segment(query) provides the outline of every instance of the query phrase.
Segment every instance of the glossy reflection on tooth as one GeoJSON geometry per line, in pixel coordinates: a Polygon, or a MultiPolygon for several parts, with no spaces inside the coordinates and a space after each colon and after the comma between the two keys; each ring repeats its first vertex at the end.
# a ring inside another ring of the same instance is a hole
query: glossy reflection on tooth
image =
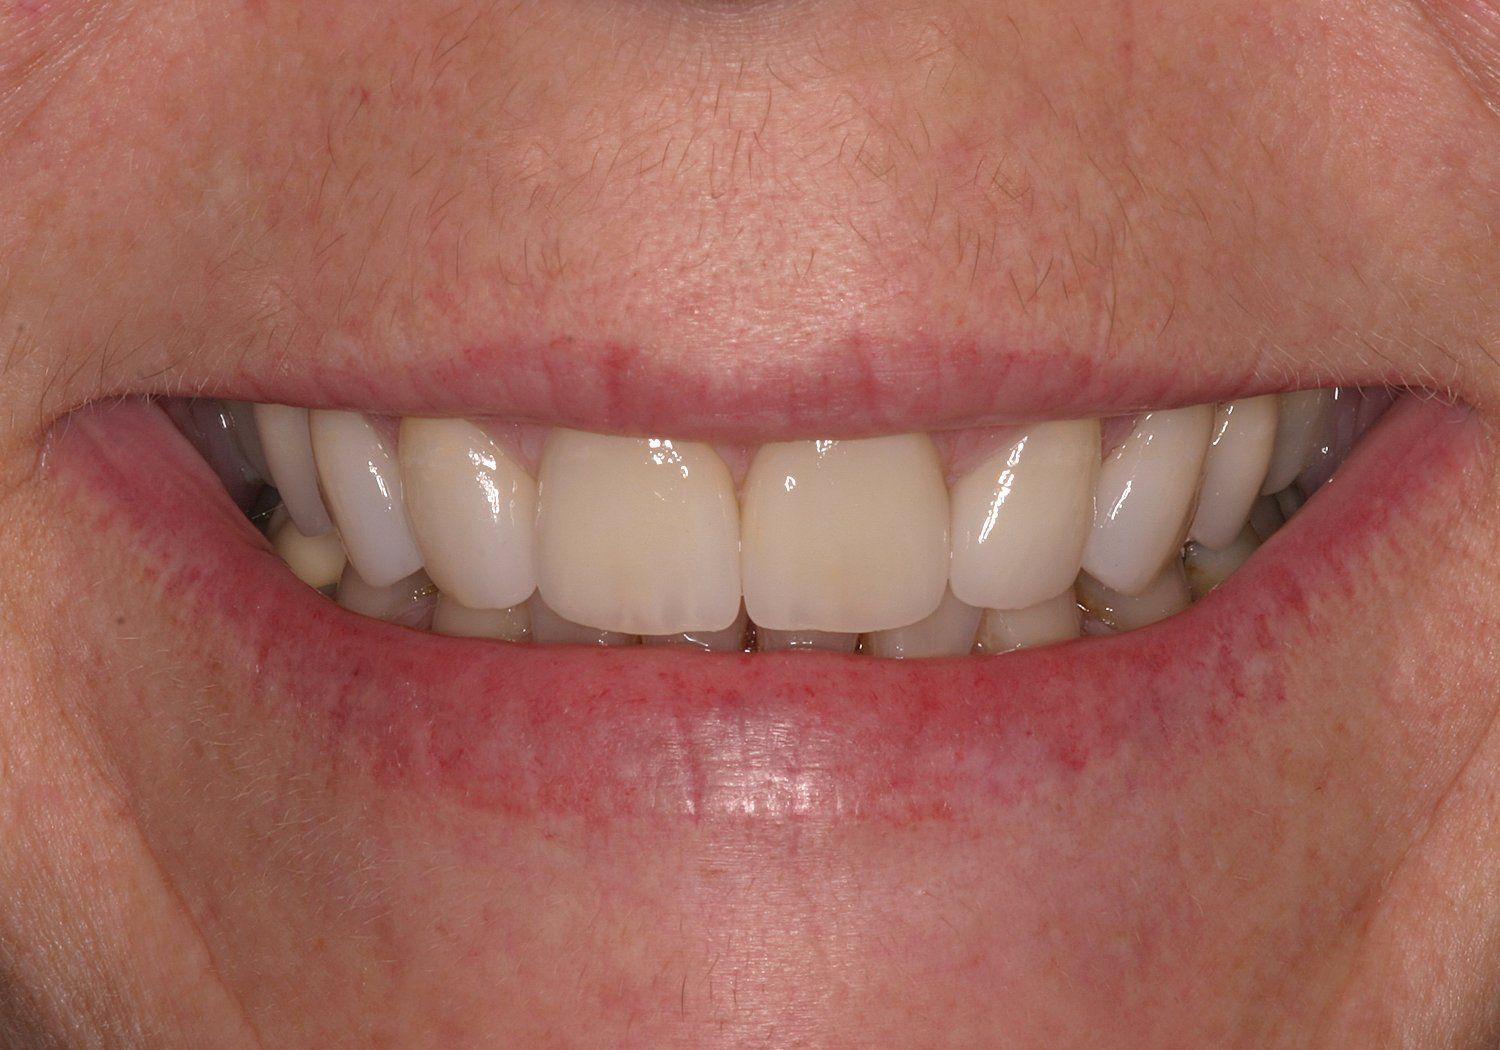
{"type": "Polygon", "coordinates": [[[1315,389],[1279,394],[1277,431],[1272,457],[1261,490],[1262,495],[1274,493],[1289,487],[1310,460],[1320,438],[1325,430],[1328,412],[1332,403],[1332,392],[1324,389],[1315,389]]]}
{"type": "Polygon", "coordinates": [[[1103,462],[1095,497],[1093,526],[1084,551],[1082,565],[1085,571],[1115,591],[1137,594],[1150,586],[1167,562],[1178,554],[1185,535],[1211,435],[1214,411],[1209,404],[1151,413],[1141,416],[1129,436],[1103,462]]]}
{"type": "Polygon", "coordinates": [[[854,633],[809,630],[789,631],[758,629],[756,633],[757,649],[763,652],[794,651],[810,651],[844,653],[855,653],[859,640],[859,635],[854,633]]]}
{"type": "Polygon", "coordinates": [[[746,650],[749,631],[749,621],[742,604],[739,614],[733,624],[726,628],[714,631],[704,631],[698,630],[667,635],[641,636],[642,645],[653,646],[687,648],[711,652],[732,652],[746,650]]]}
{"type": "Polygon", "coordinates": [[[1076,578],[1094,515],[1094,492],[1100,465],[1100,428],[1096,419],[1035,424],[1022,431],[954,485],[951,495],[951,590],[964,602],[977,607],[1026,608],[1062,591],[1076,578]]]}
{"type": "Polygon", "coordinates": [[[1221,548],[1213,548],[1190,542],[1184,552],[1185,573],[1192,599],[1197,601],[1222,583],[1245,563],[1262,542],[1247,524],[1232,543],[1221,548]]]}
{"type": "Polygon", "coordinates": [[[374,586],[359,574],[355,566],[351,564],[345,570],[339,582],[336,599],[339,605],[357,614],[409,627],[424,628],[429,625],[437,598],[437,590],[425,573],[418,571],[385,586],[374,586]]]}
{"type": "Polygon", "coordinates": [[[317,590],[335,586],[343,575],[347,561],[342,543],[336,533],[330,532],[320,536],[310,537],[300,531],[282,506],[272,517],[268,531],[275,552],[283,560],[298,579],[317,590]]]}
{"type": "Polygon", "coordinates": [[[1094,618],[1116,631],[1130,631],[1149,626],[1184,610],[1191,604],[1191,594],[1181,560],[1173,559],[1144,590],[1133,594],[1126,594],[1112,589],[1087,574],[1080,577],[1078,588],[1079,601],[1094,618]]]}
{"type": "Polygon", "coordinates": [[[532,640],[540,644],[594,646],[603,647],[639,645],[640,639],[637,635],[605,630],[571,621],[559,615],[538,596],[534,595],[527,604],[530,617],[532,640]]]}
{"type": "Polygon", "coordinates": [[[505,608],[469,608],[445,594],[439,598],[433,617],[432,630],[437,633],[451,636],[489,638],[515,642],[528,641],[531,635],[531,620],[529,606],[524,603],[505,608]]]}
{"type": "Polygon", "coordinates": [[[253,407],[256,429],[272,482],[280,495],[288,512],[300,531],[309,536],[321,535],[331,531],[333,525],[319,489],[309,426],[309,413],[306,409],[275,404],[258,404],[253,407]]]}
{"type": "Polygon", "coordinates": [[[1064,592],[1027,608],[1012,610],[988,609],[983,612],[976,636],[976,652],[995,654],[1059,643],[1079,638],[1082,632],[1082,613],[1071,587],[1064,592]]]}
{"type": "Polygon", "coordinates": [[[1208,547],[1226,547],[1232,544],[1247,521],[1269,466],[1276,436],[1278,399],[1275,394],[1223,403],[1216,409],[1212,440],[1206,457],[1196,511],[1189,532],[1189,538],[1208,547]]]}
{"type": "Polygon", "coordinates": [[[877,657],[911,659],[964,655],[972,652],[982,610],[959,600],[949,590],[937,610],[918,623],[899,628],[868,634],[861,639],[861,651],[877,657]]]}
{"type": "Polygon", "coordinates": [[[330,513],[337,525],[350,560],[364,580],[377,588],[397,582],[423,567],[422,556],[412,536],[406,514],[401,479],[394,450],[372,422],[360,413],[321,410],[310,413],[309,428],[319,481],[330,513]]]}
{"type": "Polygon", "coordinates": [[[406,418],[400,425],[398,454],[407,516],[427,572],[444,592],[471,609],[506,609],[525,601],[536,588],[535,551],[536,484],[522,466],[484,429],[466,420],[406,418]]]}
{"type": "Polygon", "coordinates": [[[745,603],[752,621],[774,631],[826,631],[855,634],[898,627],[920,621],[938,607],[948,582],[948,498],[936,449],[928,436],[913,434],[881,438],[771,443],[758,450],[743,486],[742,567],[745,603]]]}

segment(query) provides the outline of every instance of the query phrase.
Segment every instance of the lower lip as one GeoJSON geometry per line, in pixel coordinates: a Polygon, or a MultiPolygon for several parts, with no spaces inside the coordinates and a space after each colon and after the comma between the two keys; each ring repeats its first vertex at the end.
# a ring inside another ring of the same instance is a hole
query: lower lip
{"type": "Polygon", "coordinates": [[[555,812],[600,819],[626,815],[932,819],[1015,803],[1042,784],[1080,775],[1120,749],[1227,748],[1259,715],[1289,700],[1287,669],[1295,659],[1316,657],[1311,625],[1321,597],[1372,571],[1373,553],[1436,489],[1455,484],[1481,452],[1480,428],[1466,409],[1411,397],[1402,399],[1365,439],[1336,480],[1226,584],[1184,613],[1142,631],[1003,656],[908,662],[817,653],[709,654],[652,648],[568,649],[440,637],[355,617],[296,581],[225,495],[218,481],[155,406],[133,400],[83,409],[54,431],[47,475],[103,540],[156,582],[154,615],[216,654],[223,679],[248,683],[238,701],[264,711],[267,732],[309,729],[333,762],[358,762],[381,786],[443,794],[468,806],[507,813],[555,812]]]}

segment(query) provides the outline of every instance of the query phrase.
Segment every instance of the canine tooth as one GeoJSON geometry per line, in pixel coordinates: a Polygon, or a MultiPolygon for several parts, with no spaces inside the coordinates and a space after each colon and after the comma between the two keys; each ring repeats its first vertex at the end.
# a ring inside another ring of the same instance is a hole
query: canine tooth
{"type": "Polygon", "coordinates": [[[1275,497],[1267,494],[1259,497],[1253,506],[1248,525],[1256,535],[1262,544],[1285,523],[1285,518],[1275,497]]]}
{"type": "Polygon", "coordinates": [[[1087,574],[1080,577],[1078,591],[1081,604],[1097,619],[1117,631],[1129,631],[1153,624],[1186,609],[1191,604],[1191,595],[1181,561],[1173,559],[1143,591],[1135,594],[1125,594],[1110,588],[1087,574]]]}
{"type": "Polygon", "coordinates": [[[1262,495],[1274,494],[1290,485],[1308,462],[1324,429],[1329,408],[1332,402],[1331,392],[1323,388],[1279,394],[1277,432],[1271,461],[1260,491],[1262,495]]]}
{"type": "Polygon", "coordinates": [[[1213,419],[1213,406],[1200,405],[1181,409],[1147,413],[1138,420],[1132,433],[1103,463],[1096,492],[1093,525],[1082,559],[1082,569],[1116,591],[1135,594],[1151,586],[1163,567],[1180,550],[1208,446],[1213,419]]]}
{"type": "Polygon", "coordinates": [[[310,536],[324,535],[334,527],[320,492],[311,441],[308,409],[272,404],[255,404],[253,411],[257,432],[270,474],[269,479],[280,494],[289,514],[301,532],[310,536]]]}
{"type": "Polygon", "coordinates": [[[1081,636],[1082,615],[1072,589],[1024,609],[1013,610],[985,609],[982,615],[976,637],[976,650],[983,653],[996,654],[1020,649],[1037,647],[1075,639],[1081,636]]]}
{"type": "Polygon", "coordinates": [[[423,627],[429,622],[437,599],[437,590],[425,573],[418,571],[385,586],[372,585],[360,575],[354,565],[346,566],[338,585],[337,604],[357,614],[410,627],[423,627]]]}
{"type": "Polygon", "coordinates": [[[434,632],[451,636],[492,638],[516,642],[526,641],[530,637],[531,625],[530,612],[525,602],[505,608],[471,608],[463,605],[445,593],[438,600],[431,627],[434,632]]]}
{"type": "Polygon", "coordinates": [[[1026,608],[1066,590],[1077,575],[1093,518],[1093,500],[1100,464],[1100,428],[1097,419],[1035,424],[956,483],[951,493],[952,558],[950,572],[952,592],[964,602],[977,607],[1026,608]]]}
{"type": "Polygon", "coordinates": [[[309,586],[319,590],[338,584],[346,566],[347,559],[343,546],[336,533],[331,532],[315,537],[308,536],[300,531],[283,506],[273,516],[270,529],[271,541],[276,554],[285,562],[296,577],[309,586]]]}
{"type": "Polygon", "coordinates": [[[861,644],[862,651],[878,657],[893,658],[924,658],[969,654],[973,648],[982,610],[959,600],[951,591],[946,593],[937,610],[921,621],[907,626],[865,635],[861,644]]]}
{"type": "Polygon", "coordinates": [[[717,631],[694,631],[665,635],[642,636],[642,645],[694,648],[712,652],[745,651],[749,621],[742,604],[740,612],[734,623],[728,627],[717,631]]]}
{"type": "Polygon", "coordinates": [[[734,622],[740,606],[738,510],[728,469],[713,448],[700,443],[606,436],[556,428],[547,439],[539,472],[537,543],[538,587],[547,604],[567,619],[633,635],[724,629],[734,622]]]}
{"type": "Polygon", "coordinates": [[[1221,404],[1216,410],[1211,443],[1206,457],[1196,513],[1189,531],[1189,538],[1207,547],[1227,547],[1233,543],[1247,520],[1269,466],[1276,436],[1278,399],[1276,395],[1264,395],[1221,404]]]}
{"type": "Polygon", "coordinates": [[[398,452],[406,513],[426,570],[445,595],[471,609],[507,609],[525,601],[536,588],[535,553],[536,482],[485,430],[466,420],[407,418],[400,425],[398,452]]]}
{"type": "Polygon", "coordinates": [[[742,571],[746,607],[756,626],[774,631],[860,634],[916,623],[938,607],[948,578],[948,498],[936,449],[927,435],[911,434],[868,439],[783,442],[764,445],[755,455],[743,487],[742,571]]]}
{"type": "Polygon", "coordinates": [[[395,454],[370,420],[358,412],[319,410],[310,412],[309,429],[319,482],[332,518],[336,522],[349,557],[363,579],[378,588],[410,576],[423,565],[422,556],[413,540],[405,511],[401,479],[395,454]]]}
{"type": "Polygon", "coordinates": [[[1213,548],[1190,542],[1185,549],[1184,558],[1185,574],[1191,595],[1194,600],[1201,598],[1238,570],[1260,545],[1260,540],[1247,524],[1232,543],[1222,548],[1213,548]]]}
{"type": "Polygon", "coordinates": [[[625,646],[639,644],[639,636],[618,632],[608,631],[567,620],[556,613],[538,595],[534,595],[527,604],[530,616],[532,641],[543,644],[558,644],[592,646],[625,646]]]}
{"type": "Polygon", "coordinates": [[[757,628],[757,648],[764,652],[797,650],[854,653],[860,636],[854,633],[811,630],[762,630],[757,628]]]}
{"type": "Polygon", "coordinates": [[[258,434],[254,412],[254,404],[242,401],[225,401],[224,405],[233,423],[233,435],[242,453],[262,481],[271,482],[271,473],[258,434]]]}

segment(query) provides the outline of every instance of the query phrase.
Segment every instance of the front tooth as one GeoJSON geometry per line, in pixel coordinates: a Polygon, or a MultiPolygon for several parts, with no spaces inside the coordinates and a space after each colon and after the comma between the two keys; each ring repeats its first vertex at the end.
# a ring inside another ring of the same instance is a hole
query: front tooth
{"type": "Polygon", "coordinates": [[[983,653],[995,654],[1048,645],[1078,638],[1082,632],[1082,617],[1073,589],[1069,588],[1062,593],[1028,608],[1015,610],[987,609],[983,613],[976,637],[976,650],[983,653]]]}
{"type": "Polygon", "coordinates": [[[894,628],[919,621],[936,609],[944,594],[948,573],[948,498],[936,449],[928,436],[913,434],[868,439],[785,442],[765,445],[756,453],[743,486],[742,570],[746,608],[757,626],[775,631],[817,631],[854,634],[894,628]]]}
{"type": "Polygon", "coordinates": [[[1207,454],[1197,508],[1189,533],[1189,538],[1207,547],[1220,548],[1231,545],[1247,521],[1269,466],[1276,436],[1278,399],[1276,395],[1264,395],[1221,404],[1216,411],[1211,444],[1207,454]]]}
{"type": "Polygon", "coordinates": [[[946,593],[937,610],[923,620],[908,626],[869,634],[864,637],[862,651],[877,657],[892,658],[922,658],[963,655],[970,653],[973,648],[982,610],[959,600],[951,591],[946,593]]]}
{"type": "Polygon", "coordinates": [[[370,420],[358,412],[317,410],[310,413],[309,429],[320,485],[353,565],[366,582],[378,588],[403,579],[422,567],[422,556],[413,540],[405,511],[400,474],[395,454],[370,420]]]}
{"type": "Polygon", "coordinates": [[[342,544],[336,533],[331,532],[315,537],[308,536],[300,531],[282,507],[273,516],[269,532],[274,550],[299,580],[316,589],[331,587],[338,583],[344,571],[347,560],[342,544]]]}
{"type": "Polygon", "coordinates": [[[309,536],[323,535],[334,528],[320,492],[311,441],[308,410],[285,405],[255,404],[253,414],[260,443],[270,475],[269,479],[280,494],[289,514],[301,532],[309,536]]]}
{"type": "Polygon", "coordinates": [[[1314,389],[1286,393],[1279,396],[1277,431],[1273,453],[1261,491],[1263,495],[1278,492],[1291,484],[1309,461],[1325,428],[1327,415],[1332,402],[1331,390],[1314,389]]]}
{"type": "Polygon", "coordinates": [[[811,630],[762,630],[757,628],[757,648],[762,652],[779,651],[816,651],[846,653],[854,653],[860,636],[854,633],[811,630]]]}
{"type": "Polygon", "coordinates": [[[642,636],[642,645],[655,646],[693,648],[711,652],[732,652],[745,650],[749,621],[742,604],[741,609],[734,623],[724,629],[713,631],[698,630],[667,635],[642,636]]]}
{"type": "Polygon", "coordinates": [[[337,597],[338,604],[357,614],[410,627],[423,627],[429,622],[438,593],[425,573],[418,571],[385,586],[376,586],[365,580],[352,563],[345,570],[338,584],[337,597]]]}
{"type": "Polygon", "coordinates": [[[1086,574],[1079,579],[1078,592],[1081,603],[1095,618],[1117,631],[1130,631],[1153,624],[1184,610],[1191,604],[1191,594],[1181,561],[1173,559],[1144,590],[1134,594],[1125,594],[1112,589],[1086,574]]]}
{"type": "Polygon", "coordinates": [[[1187,545],[1184,555],[1185,572],[1192,598],[1197,600],[1219,585],[1242,566],[1261,544],[1255,532],[1247,524],[1233,543],[1219,549],[1211,548],[1193,543],[1187,545]]]}
{"type": "Polygon", "coordinates": [[[1212,405],[1200,405],[1182,409],[1147,413],[1138,420],[1131,435],[1103,462],[1095,498],[1093,526],[1084,551],[1082,568],[1111,588],[1124,593],[1138,593],[1151,585],[1163,568],[1180,550],[1210,438],[1214,412],[1212,405]]]}
{"type": "Polygon", "coordinates": [[[407,515],[426,570],[445,595],[471,609],[507,609],[525,601],[536,588],[535,551],[536,482],[485,430],[466,420],[407,418],[401,422],[398,453],[407,515]]]}
{"type": "Polygon", "coordinates": [[[952,493],[952,541],[951,588],[961,601],[977,607],[1026,608],[1062,592],[1076,578],[1093,517],[1094,491],[1100,466],[1100,428],[1097,419],[1043,423],[1031,427],[955,484],[952,493]]]}
{"type": "Polygon", "coordinates": [[[459,637],[480,637],[519,642],[528,640],[531,632],[530,612],[525,602],[506,608],[471,608],[463,605],[445,593],[438,600],[432,623],[432,630],[437,633],[459,637]]]}
{"type": "Polygon", "coordinates": [[[553,610],[537,595],[533,595],[527,604],[530,617],[532,640],[537,643],[546,644],[595,646],[625,646],[639,644],[639,636],[618,632],[608,631],[574,622],[561,616],[553,610]]]}
{"type": "Polygon", "coordinates": [[[707,445],[658,439],[622,438],[558,429],[548,435],[538,475],[538,588],[548,604],[566,619],[628,634],[671,634],[695,630],[719,630],[733,624],[740,606],[739,523],[732,479],[722,459],[707,445]]]}

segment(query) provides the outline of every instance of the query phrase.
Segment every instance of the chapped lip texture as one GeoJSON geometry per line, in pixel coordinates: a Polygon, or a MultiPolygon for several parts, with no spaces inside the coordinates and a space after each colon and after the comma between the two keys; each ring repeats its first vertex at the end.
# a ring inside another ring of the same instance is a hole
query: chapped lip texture
{"type": "Polygon", "coordinates": [[[1472,482],[1482,431],[1466,408],[1412,397],[1402,399],[1367,436],[1334,481],[1219,590],[1176,617],[1139,631],[1028,652],[927,661],[892,661],[820,653],[710,654],[653,648],[569,649],[441,637],[357,617],[297,582],[223,493],[218,481],[155,405],[136,399],[84,408],[58,426],[49,449],[48,476],[63,501],[100,537],[92,556],[132,559],[150,587],[150,615],[187,646],[208,639],[232,702],[257,705],[269,733],[297,726],[341,765],[355,760],[381,785],[437,792],[489,812],[563,812],[600,820],[614,816],[922,819],[1015,802],[1044,782],[1081,775],[1122,748],[1230,748],[1250,718],[1288,702],[1287,653],[1308,642],[1317,602],[1355,591],[1381,542],[1401,543],[1434,527],[1422,514],[1437,491],[1472,482]]]}

